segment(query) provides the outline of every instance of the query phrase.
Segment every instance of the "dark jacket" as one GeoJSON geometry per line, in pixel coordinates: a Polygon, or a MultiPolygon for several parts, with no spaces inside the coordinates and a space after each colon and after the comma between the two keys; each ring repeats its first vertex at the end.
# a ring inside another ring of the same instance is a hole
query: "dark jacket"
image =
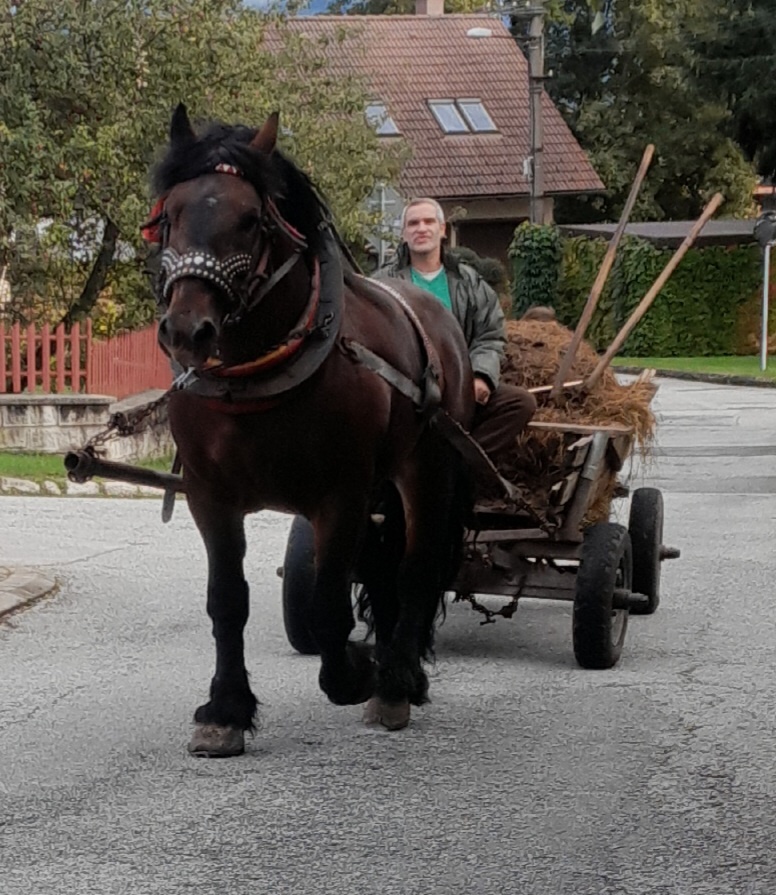
{"type": "MultiPolygon", "coordinates": [[[[456,262],[443,252],[443,263],[446,269],[452,310],[464,333],[474,374],[487,380],[494,389],[498,385],[506,338],[505,334],[504,317],[497,294],[473,268],[465,264],[456,262]]],[[[377,279],[397,278],[411,281],[411,272],[408,252],[404,243],[399,250],[395,261],[374,274],[377,279]]]]}

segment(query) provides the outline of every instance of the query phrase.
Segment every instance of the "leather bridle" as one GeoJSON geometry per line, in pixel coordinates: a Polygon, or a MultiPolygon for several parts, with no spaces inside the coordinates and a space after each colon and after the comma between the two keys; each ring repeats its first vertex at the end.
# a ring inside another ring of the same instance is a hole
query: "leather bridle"
{"type": "MultiPolygon", "coordinates": [[[[229,304],[223,323],[237,323],[258,306],[262,300],[294,267],[308,247],[307,239],[284,219],[271,198],[265,199],[259,222],[259,237],[254,255],[241,252],[221,258],[205,250],[191,250],[179,253],[167,245],[170,225],[166,215],[163,198],[154,209],[156,213],[144,228],[144,233],[157,233],[162,247],[160,267],[156,285],[157,300],[165,307],[169,304],[171,290],[175,283],[184,278],[196,278],[213,284],[227,297],[229,304]],[[276,270],[269,272],[270,255],[279,235],[291,243],[292,253],[276,270]]],[[[213,171],[243,178],[242,172],[233,165],[217,164],[213,171]]]]}

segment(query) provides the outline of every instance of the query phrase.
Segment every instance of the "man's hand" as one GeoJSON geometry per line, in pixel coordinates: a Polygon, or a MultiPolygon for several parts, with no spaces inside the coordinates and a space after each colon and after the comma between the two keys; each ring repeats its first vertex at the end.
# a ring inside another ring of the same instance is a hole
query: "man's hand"
{"type": "Polygon", "coordinates": [[[487,381],[479,377],[474,377],[474,385],[475,401],[479,404],[484,405],[488,403],[491,395],[491,388],[487,381]]]}

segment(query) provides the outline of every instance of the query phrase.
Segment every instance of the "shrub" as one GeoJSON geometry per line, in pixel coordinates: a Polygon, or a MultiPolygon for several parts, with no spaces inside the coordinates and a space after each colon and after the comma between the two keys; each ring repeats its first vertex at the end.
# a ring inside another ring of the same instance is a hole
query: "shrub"
{"type": "Polygon", "coordinates": [[[538,305],[554,305],[557,293],[562,255],[561,238],[557,227],[550,225],[535,225],[525,222],[518,226],[508,252],[512,265],[512,308],[514,316],[519,317],[530,307],[538,305]]]}
{"type": "MultiPolygon", "coordinates": [[[[762,286],[762,255],[755,245],[733,247],[712,246],[690,249],[622,348],[622,355],[657,357],[728,355],[753,352],[759,342],[759,311],[762,286]]],[[[640,302],[672,256],[673,250],[659,248],[644,240],[626,236],[619,247],[614,265],[586,335],[587,340],[598,350],[605,349],[640,302]]],[[[579,318],[606,251],[607,240],[576,237],[562,239],[562,259],[558,265],[558,282],[552,303],[561,322],[573,327],[579,318]]],[[[774,307],[773,320],[776,327],[776,311],[774,307]]]]}

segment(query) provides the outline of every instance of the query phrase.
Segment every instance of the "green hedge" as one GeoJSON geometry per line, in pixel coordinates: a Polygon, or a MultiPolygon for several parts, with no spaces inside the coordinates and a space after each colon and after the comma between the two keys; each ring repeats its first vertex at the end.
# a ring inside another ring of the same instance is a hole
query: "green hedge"
{"type": "Polygon", "coordinates": [[[512,265],[512,302],[514,315],[519,317],[531,306],[552,304],[557,291],[563,253],[560,234],[556,227],[549,225],[535,225],[525,222],[517,227],[514,238],[509,250],[509,255],[512,265]]]}
{"type": "MultiPolygon", "coordinates": [[[[728,355],[752,350],[742,332],[742,320],[751,318],[752,305],[762,288],[762,259],[758,246],[690,248],[649,310],[622,348],[622,355],[662,357],[728,355]]],[[[556,227],[522,225],[516,229],[510,253],[513,265],[513,310],[517,317],[531,304],[551,304],[562,323],[573,327],[578,320],[607,248],[606,240],[556,237],[560,250],[556,256],[545,248],[551,241],[546,232],[556,227]]],[[[618,248],[617,257],[586,338],[599,350],[605,348],[664,268],[674,251],[626,236],[618,248]]]]}

